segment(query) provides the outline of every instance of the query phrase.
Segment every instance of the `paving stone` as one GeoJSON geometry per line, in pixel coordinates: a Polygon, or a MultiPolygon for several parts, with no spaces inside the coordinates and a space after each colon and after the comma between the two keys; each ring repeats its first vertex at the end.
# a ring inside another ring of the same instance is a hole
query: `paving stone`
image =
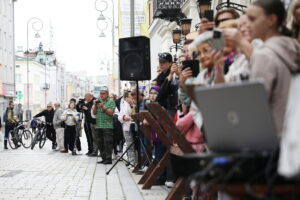
{"type": "MultiPolygon", "coordinates": [[[[73,156],[70,154],[64,154],[51,151],[51,144],[48,140],[43,149],[36,148],[33,150],[21,148],[14,150],[3,150],[3,140],[0,144],[0,200],[25,200],[29,199],[34,200],[91,200],[146,200],[157,200],[164,199],[167,195],[168,191],[163,188],[155,188],[155,190],[142,191],[136,184],[138,178],[131,174],[122,162],[118,163],[108,176],[105,174],[112,165],[107,166],[95,163],[99,158],[91,158],[84,155],[73,156]]],[[[87,152],[86,142],[85,138],[82,139],[83,152],[87,152]]]]}

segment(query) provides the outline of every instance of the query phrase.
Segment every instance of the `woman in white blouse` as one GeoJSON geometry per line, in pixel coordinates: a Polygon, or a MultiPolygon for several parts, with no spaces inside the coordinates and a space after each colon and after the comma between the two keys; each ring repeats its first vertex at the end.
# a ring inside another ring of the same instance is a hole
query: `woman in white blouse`
{"type": "Polygon", "coordinates": [[[72,153],[72,155],[76,155],[76,154],[74,150],[75,141],[76,133],[76,124],[79,119],[79,113],[76,111],[74,102],[71,102],[68,107],[68,109],[64,111],[61,117],[61,120],[65,122],[64,142],[65,150],[60,152],[66,153],[68,152],[68,148],[72,153]]]}

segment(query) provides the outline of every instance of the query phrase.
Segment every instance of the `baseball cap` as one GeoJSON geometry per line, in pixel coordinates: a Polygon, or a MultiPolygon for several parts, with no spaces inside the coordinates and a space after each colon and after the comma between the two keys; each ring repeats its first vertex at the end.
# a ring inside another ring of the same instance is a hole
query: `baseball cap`
{"type": "Polygon", "coordinates": [[[100,92],[108,92],[109,91],[107,86],[101,86],[100,88],[100,92]]]}
{"type": "Polygon", "coordinates": [[[173,61],[172,56],[170,53],[164,52],[165,53],[160,53],[158,54],[159,60],[160,63],[167,62],[172,62],[173,61]]]}

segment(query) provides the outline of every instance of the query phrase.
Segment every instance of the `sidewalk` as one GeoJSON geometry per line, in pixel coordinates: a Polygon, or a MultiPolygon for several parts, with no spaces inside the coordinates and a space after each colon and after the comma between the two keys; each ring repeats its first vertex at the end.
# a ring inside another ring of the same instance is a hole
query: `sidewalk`
{"type": "MultiPolygon", "coordinates": [[[[56,200],[60,199],[89,200],[137,200],[141,199],[150,200],[164,200],[168,193],[167,189],[163,187],[155,186],[150,190],[140,190],[141,187],[136,184],[140,176],[134,175],[130,173],[123,162],[119,162],[109,175],[105,174],[112,165],[103,165],[95,163],[98,158],[91,158],[84,155],[80,155],[74,156],[52,151],[50,142],[48,141],[43,149],[36,148],[32,150],[21,147],[16,150],[3,150],[3,137],[0,146],[0,200],[20,199],[24,200],[28,199],[37,200],[47,199],[56,200]]],[[[83,153],[87,152],[86,142],[86,138],[81,138],[83,149],[83,153]]]]}

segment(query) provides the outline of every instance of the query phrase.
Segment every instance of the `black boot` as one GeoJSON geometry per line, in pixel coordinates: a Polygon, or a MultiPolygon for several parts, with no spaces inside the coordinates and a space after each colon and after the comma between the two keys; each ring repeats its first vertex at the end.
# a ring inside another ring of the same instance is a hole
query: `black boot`
{"type": "Polygon", "coordinates": [[[4,149],[8,149],[7,144],[7,140],[4,140],[4,149]]]}

